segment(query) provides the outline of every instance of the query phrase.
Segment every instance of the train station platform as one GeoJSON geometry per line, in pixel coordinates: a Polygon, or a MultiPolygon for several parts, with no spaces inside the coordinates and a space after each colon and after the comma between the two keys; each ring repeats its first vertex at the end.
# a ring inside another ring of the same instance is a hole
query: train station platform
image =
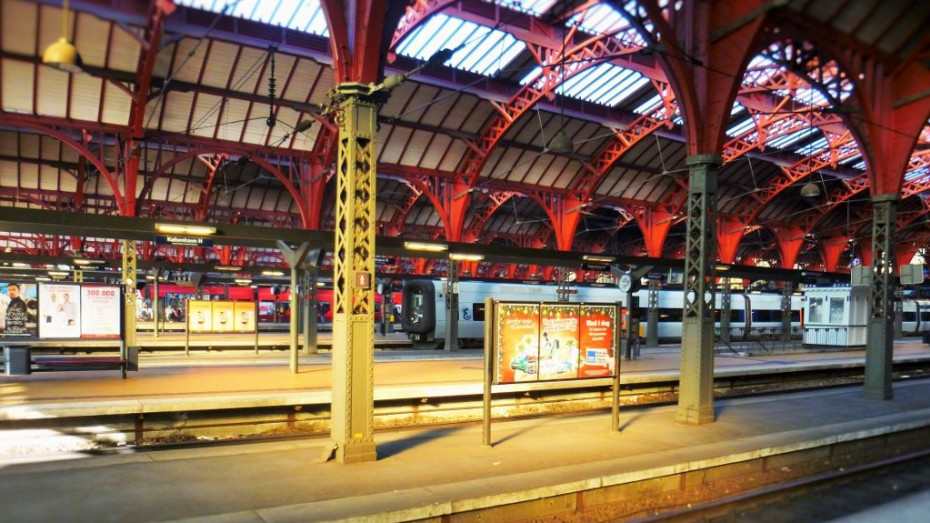
{"type": "Polygon", "coordinates": [[[711,493],[736,495],[749,486],[855,465],[868,458],[926,448],[930,424],[930,379],[895,383],[893,401],[864,399],[861,385],[771,396],[715,401],[716,422],[697,426],[675,423],[675,405],[621,410],[619,432],[611,431],[609,413],[493,421],[491,447],[482,446],[481,427],[475,424],[377,433],[377,462],[348,465],[320,461],[326,438],[156,451],[137,449],[102,456],[78,453],[54,461],[25,463],[12,459],[0,464],[0,487],[5,521],[156,521],[175,520],[213,522],[298,521],[511,521],[515,520],[620,521],[702,501],[711,493]]]}

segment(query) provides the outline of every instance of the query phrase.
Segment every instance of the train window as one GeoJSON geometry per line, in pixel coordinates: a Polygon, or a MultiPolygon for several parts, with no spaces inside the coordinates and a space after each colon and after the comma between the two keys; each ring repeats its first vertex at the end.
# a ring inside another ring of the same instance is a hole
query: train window
{"type": "Polygon", "coordinates": [[[917,313],[914,311],[903,311],[902,316],[902,321],[909,322],[913,322],[917,320],[917,313]]]}
{"type": "Polygon", "coordinates": [[[924,310],[920,311],[920,321],[922,322],[926,322],[930,321],[930,311],[922,311],[924,310]]]}
{"type": "Polygon", "coordinates": [[[791,321],[795,323],[799,322],[801,321],[800,316],[800,311],[798,310],[792,310],[791,313],[791,321]]]}
{"type": "Polygon", "coordinates": [[[660,308],[659,313],[660,321],[665,322],[682,322],[683,313],[682,309],[678,308],[660,308]]]}
{"type": "Polygon", "coordinates": [[[485,304],[486,303],[482,302],[472,304],[472,310],[474,314],[474,321],[485,321],[485,304]]]}
{"type": "Polygon", "coordinates": [[[740,309],[738,310],[731,310],[730,316],[731,320],[731,323],[745,323],[745,310],[740,309]]]}

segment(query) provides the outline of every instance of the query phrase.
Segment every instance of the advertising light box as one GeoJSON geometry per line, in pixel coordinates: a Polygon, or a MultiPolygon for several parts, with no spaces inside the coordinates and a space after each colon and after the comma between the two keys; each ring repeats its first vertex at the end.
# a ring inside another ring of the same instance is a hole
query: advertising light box
{"type": "Polygon", "coordinates": [[[43,339],[68,338],[74,339],[81,337],[81,288],[79,284],[41,284],[38,288],[38,336],[43,339]]]}
{"type": "Polygon", "coordinates": [[[98,339],[107,338],[120,338],[122,321],[122,307],[121,290],[119,286],[111,285],[85,285],[81,286],[80,300],[81,302],[80,313],[81,337],[98,339]]]}
{"type": "Polygon", "coordinates": [[[212,302],[204,300],[192,300],[188,302],[188,327],[190,332],[203,333],[213,332],[212,302]]]}
{"type": "Polygon", "coordinates": [[[9,283],[0,283],[0,333],[4,336],[35,336],[37,321],[37,289],[35,284],[24,284],[11,282],[9,283]]]}
{"type": "Polygon", "coordinates": [[[255,302],[238,301],[234,302],[235,332],[255,332],[256,328],[255,302]]]}
{"type": "Polygon", "coordinates": [[[617,353],[615,343],[616,314],[617,308],[613,305],[584,305],[580,306],[580,327],[579,334],[581,350],[581,360],[578,377],[583,378],[606,377],[613,376],[614,362],[617,353]]]}
{"type": "Polygon", "coordinates": [[[498,356],[497,383],[507,383],[536,381],[538,373],[540,304],[536,303],[497,303],[495,317],[497,321],[496,329],[497,337],[495,341],[498,356]]]}
{"type": "Polygon", "coordinates": [[[579,351],[579,304],[542,304],[540,314],[540,324],[541,332],[540,339],[539,380],[550,380],[573,379],[578,377],[579,351]]]}
{"type": "Polygon", "coordinates": [[[212,318],[213,332],[233,332],[235,328],[234,302],[230,301],[211,301],[212,309],[212,318]]]}

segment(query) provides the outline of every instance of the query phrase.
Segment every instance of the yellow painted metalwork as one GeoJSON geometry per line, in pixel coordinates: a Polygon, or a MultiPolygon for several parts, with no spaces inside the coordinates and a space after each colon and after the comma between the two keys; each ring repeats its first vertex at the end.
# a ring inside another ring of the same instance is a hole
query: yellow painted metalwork
{"type": "Polygon", "coordinates": [[[137,272],[137,263],[136,242],[132,240],[122,240],[122,281],[125,287],[124,302],[124,318],[125,338],[126,346],[136,346],[136,296],[137,272]]]}
{"type": "Polygon", "coordinates": [[[335,460],[341,464],[377,460],[373,431],[374,276],[375,237],[376,153],[377,112],[383,96],[370,85],[346,82],[337,87],[332,94],[339,131],[337,167],[336,218],[334,261],[333,369],[333,394],[331,434],[335,447],[335,460]]]}

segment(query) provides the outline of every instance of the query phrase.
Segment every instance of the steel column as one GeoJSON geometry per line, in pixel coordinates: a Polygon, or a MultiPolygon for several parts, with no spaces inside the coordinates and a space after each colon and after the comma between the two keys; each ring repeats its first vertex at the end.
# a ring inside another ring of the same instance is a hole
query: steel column
{"type": "Polygon", "coordinates": [[[303,271],[302,285],[303,291],[301,294],[304,301],[304,354],[314,354],[318,353],[318,314],[317,291],[317,268],[308,268],[303,271]]]}
{"type": "Polygon", "coordinates": [[[894,249],[894,239],[896,211],[899,200],[897,195],[886,195],[873,196],[873,220],[871,256],[872,260],[871,297],[871,310],[866,351],[866,360],[864,394],[866,398],[887,400],[892,399],[893,322],[894,318],[893,303],[895,286],[894,271],[895,258],[894,249]]]}
{"type": "Polygon", "coordinates": [[[445,309],[446,317],[445,350],[449,352],[458,350],[458,275],[459,261],[449,259],[448,264],[448,273],[445,285],[445,309]]]}
{"type": "Polygon", "coordinates": [[[136,305],[137,263],[136,242],[133,240],[122,240],[122,281],[124,285],[124,321],[125,343],[126,347],[136,347],[136,305]]]}
{"type": "Polygon", "coordinates": [[[720,327],[720,340],[725,343],[729,344],[731,340],[731,306],[732,302],[731,297],[731,287],[730,278],[723,278],[723,290],[721,300],[720,327]]]}
{"type": "Polygon", "coordinates": [[[784,282],[783,293],[781,303],[781,311],[782,317],[781,321],[782,335],[781,337],[782,341],[787,342],[791,341],[791,296],[793,292],[793,284],[790,282],[784,282]]]}
{"type": "Polygon", "coordinates": [[[333,373],[331,437],[336,448],[335,456],[338,463],[348,463],[377,460],[376,447],[373,437],[373,363],[374,341],[374,297],[373,288],[375,248],[376,140],[376,120],[379,107],[384,99],[369,86],[357,83],[343,83],[334,90],[333,101],[337,107],[336,120],[339,130],[337,167],[336,218],[334,261],[334,310],[332,364],[333,373]]]}
{"type": "Polygon", "coordinates": [[[648,286],[647,324],[646,341],[647,345],[651,347],[658,347],[658,298],[659,282],[649,279],[648,286]]]}
{"type": "Polygon", "coordinates": [[[290,267],[289,309],[290,313],[289,327],[290,355],[290,373],[297,373],[299,369],[298,347],[299,331],[299,269],[310,249],[310,244],[305,242],[293,248],[285,242],[278,240],[278,247],[284,259],[290,267]]]}
{"type": "Polygon", "coordinates": [[[690,156],[686,162],[690,171],[684,281],[685,286],[682,329],[682,350],[680,392],[676,420],[681,423],[692,424],[702,424],[714,421],[713,399],[714,272],[716,256],[716,220],[714,215],[715,199],[717,188],[717,171],[722,161],[720,157],[711,155],[690,156]]]}

